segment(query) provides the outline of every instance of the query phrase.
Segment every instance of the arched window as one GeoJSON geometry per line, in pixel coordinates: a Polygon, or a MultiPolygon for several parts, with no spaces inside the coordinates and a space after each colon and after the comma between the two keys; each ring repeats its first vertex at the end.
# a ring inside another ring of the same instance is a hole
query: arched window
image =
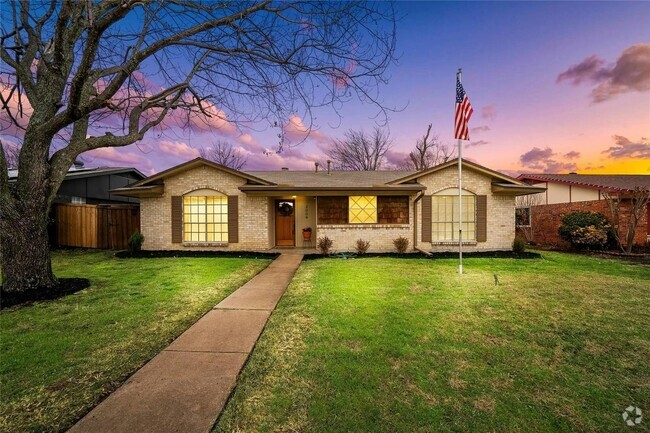
{"type": "Polygon", "coordinates": [[[189,193],[183,196],[183,238],[184,242],[228,242],[228,197],[213,190],[207,189],[201,189],[189,193]]]}
{"type": "MultiPolygon", "coordinates": [[[[458,241],[459,231],[459,202],[458,189],[450,188],[438,192],[432,196],[432,242],[449,242],[458,241]]],[[[462,215],[463,241],[476,241],[476,197],[472,192],[462,190],[462,215]]]]}

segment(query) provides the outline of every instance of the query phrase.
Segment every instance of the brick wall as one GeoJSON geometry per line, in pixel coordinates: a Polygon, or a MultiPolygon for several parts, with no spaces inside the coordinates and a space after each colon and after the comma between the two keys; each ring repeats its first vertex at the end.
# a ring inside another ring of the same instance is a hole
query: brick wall
{"type": "MultiPolygon", "coordinates": [[[[598,212],[610,219],[610,214],[606,199],[580,202],[533,206],[531,209],[531,223],[532,241],[538,245],[562,248],[569,248],[570,244],[559,237],[558,230],[561,224],[561,220],[563,216],[569,213],[577,211],[585,211],[598,212]]],[[[634,240],[636,244],[644,244],[647,242],[648,230],[648,224],[647,220],[648,214],[647,209],[637,227],[634,240]]],[[[629,218],[629,204],[623,203],[622,221],[625,223],[629,218]]],[[[521,229],[517,229],[523,236],[521,229]]]]}
{"type": "Polygon", "coordinates": [[[142,232],[145,237],[143,249],[152,250],[260,250],[269,249],[269,213],[268,198],[248,196],[237,188],[245,183],[245,179],[206,166],[202,166],[184,172],[175,176],[165,179],[165,191],[162,197],[141,199],[141,222],[142,232]],[[171,197],[183,195],[197,189],[211,189],[226,195],[239,195],[239,243],[228,243],[227,246],[200,246],[171,242],[171,197]]]}
{"type": "MultiPolygon", "coordinates": [[[[407,219],[406,224],[320,224],[320,218],[317,227],[317,237],[321,237],[326,236],[333,240],[333,251],[353,251],[357,240],[362,239],[370,242],[369,252],[388,252],[395,251],[393,240],[401,236],[409,239],[409,250],[413,248],[413,216],[411,211],[406,215],[407,219]]],[[[414,197],[412,196],[408,198],[408,207],[412,209],[414,197]]],[[[318,203],[318,208],[321,209],[321,199],[319,196],[318,203]]]]}
{"type": "MultiPolygon", "coordinates": [[[[515,236],[515,225],[514,221],[515,197],[508,195],[497,195],[492,193],[491,188],[492,178],[486,175],[468,168],[463,168],[463,189],[477,195],[485,195],[487,199],[487,242],[477,242],[463,247],[464,251],[481,251],[510,250],[515,236]]],[[[417,180],[428,188],[424,194],[431,195],[449,188],[454,188],[457,195],[458,181],[458,172],[456,166],[432,173],[417,180]]],[[[431,251],[456,251],[458,247],[456,242],[444,245],[422,242],[422,199],[417,204],[417,227],[418,247],[431,251]]]]}

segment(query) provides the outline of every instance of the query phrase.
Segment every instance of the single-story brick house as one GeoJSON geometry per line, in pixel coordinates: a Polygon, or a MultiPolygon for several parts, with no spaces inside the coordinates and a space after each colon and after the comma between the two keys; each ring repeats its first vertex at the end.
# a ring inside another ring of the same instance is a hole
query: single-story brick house
{"type": "MultiPolygon", "coordinates": [[[[546,188],[544,192],[520,198],[517,205],[517,231],[528,240],[539,245],[562,247],[569,247],[568,243],[560,238],[558,232],[562,217],[570,212],[581,211],[599,212],[609,218],[610,212],[604,193],[622,194],[623,218],[630,204],[624,197],[637,187],[650,189],[650,175],[598,174],[549,174],[521,174],[517,179],[528,184],[546,188]]],[[[639,222],[635,234],[634,243],[642,245],[650,240],[650,204],[639,222]]]]}
{"type": "MultiPolygon", "coordinates": [[[[145,239],[143,248],[147,250],[241,250],[260,251],[280,247],[313,247],[317,238],[326,236],[333,240],[333,251],[352,251],[357,239],[370,241],[370,251],[390,251],[394,249],[393,240],[401,236],[409,239],[410,246],[429,251],[456,250],[458,239],[458,193],[457,159],[420,172],[398,171],[351,172],[322,170],[306,171],[237,171],[198,157],[123,188],[116,189],[113,193],[140,198],[141,207],[141,229],[145,239]],[[302,231],[311,228],[311,242],[304,241],[302,231]]],[[[503,174],[468,161],[463,161],[463,226],[466,251],[510,249],[515,235],[515,196],[541,192],[543,188],[532,186],[503,174]]]]}

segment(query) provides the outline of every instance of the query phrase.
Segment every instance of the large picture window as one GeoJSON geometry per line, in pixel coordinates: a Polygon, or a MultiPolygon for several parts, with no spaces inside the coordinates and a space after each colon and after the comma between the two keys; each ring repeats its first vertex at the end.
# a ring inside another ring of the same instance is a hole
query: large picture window
{"type": "Polygon", "coordinates": [[[349,217],[348,219],[350,224],[373,223],[377,223],[377,196],[349,196],[349,217]]]}
{"type": "Polygon", "coordinates": [[[183,219],[184,225],[183,240],[186,242],[228,242],[228,203],[227,196],[222,195],[218,196],[184,196],[183,201],[183,219]]]}
{"type": "MultiPolygon", "coordinates": [[[[459,231],[459,217],[458,213],[459,197],[451,195],[434,195],[432,198],[432,242],[449,242],[458,241],[459,231]]],[[[474,195],[462,195],[462,210],[463,240],[470,241],[476,240],[476,201],[474,195]]]]}

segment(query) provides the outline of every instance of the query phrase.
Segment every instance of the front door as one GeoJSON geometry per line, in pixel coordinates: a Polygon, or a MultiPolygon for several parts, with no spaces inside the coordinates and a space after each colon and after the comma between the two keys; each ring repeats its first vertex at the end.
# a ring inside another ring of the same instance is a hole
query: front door
{"type": "Polygon", "coordinates": [[[275,200],[275,230],[276,246],[295,246],[295,200],[275,200]]]}

